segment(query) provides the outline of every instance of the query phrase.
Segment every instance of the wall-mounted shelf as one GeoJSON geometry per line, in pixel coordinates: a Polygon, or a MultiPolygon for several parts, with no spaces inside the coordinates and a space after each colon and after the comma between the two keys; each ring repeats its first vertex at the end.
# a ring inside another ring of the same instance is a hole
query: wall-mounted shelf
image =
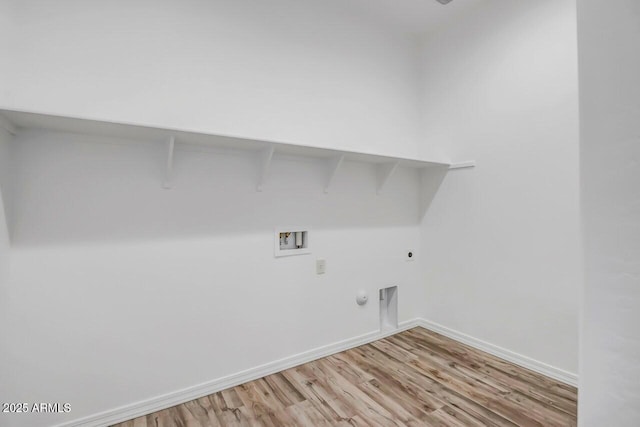
{"type": "Polygon", "coordinates": [[[325,148],[287,143],[196,132],[184,130],[154,127],[125,123],[119,123],[10,110],[0,110],[0,125],[14,135],[21,129],[38,129],[63,132],[112,137],[134,140],[157,141],[165,145],[166,153],[166,171],[162,186],[167,189],[172,189],[174,152],[178,144],[190,144],[209,145],[219,148],[245,151],[256,156],[259,169],[256,190],[261,192],[267,182],[272,161],[275,154],[289,155],[320,159],[325,162],[327,171],[324,189],[325,193],[329,192],[336,176],[345,161],[350,161],[373,164],[376,168],[377,184],[377,193],[381,194],[398,167],[407,167],[422,170],[422,175],[429,175],[433,169],[443,170],[472,167],[476,164],[471,161],[454,163],[442,158],[417,158],[399,157],[373,153],[325,148]]]}

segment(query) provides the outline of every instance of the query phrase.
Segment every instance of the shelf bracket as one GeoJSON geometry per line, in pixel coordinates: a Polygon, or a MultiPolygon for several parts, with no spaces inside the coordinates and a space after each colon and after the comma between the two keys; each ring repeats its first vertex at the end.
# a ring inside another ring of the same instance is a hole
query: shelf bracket
{"type": "Polygon", "coordinates": [[[262,192],[264,184],[268,175],[271,165],[272,160],[275,150],[274,144],[270,144],[269,147],[263,150],[260,155],[260,172],[259,179],[256,190],[259,192],[262,192]]]}
{"type": "Polygon", "coordinates": [[[166,161],[165,178],[164,176],[163,189],[171,189],[173,185],[173,163],[175,143],[175,137],[171,135],[166,142],[166,155],[167,153],[166,161]]]}
{"type": "Polygon", "coordinates": [[[329,160],[328,169],[328,175],[326,183],[324,190],[324,193],[328,193],[331,186],[338,170],[341,166],[344,160],[345,156],[344,154],[335,157],[329,160]]]}
{"type": "Polygon", "coordinates": [[[472,160],[473,161],[467,161],[463,162],[453,163],[449,165],[449,170],[459,169],[466,168],[472,168],[476,166],[476,162],[472,160]]]}
{"type": "Polygon", "coordinates": [[[10,135],[14,136],[17,134],[17,130],[13,123],[3,115],[1,113],[0,116],[0,128],[1,128],[7,131],[10,135]]]}
{"type": "Polygon", "coordinates": [[[445,178],[449,169],[446,165],[439,165],[423,168],[420,172],[420,207],[419,220],[421,221],[424,217],[432,202],[437,192],[445,178]]]}
{"type": "Polygon", "coordinates": [[[392,163],[387,163],[381,164],[377,166],[377,194],[379,195],[383,191],[392,175],[394,174],[400,164],[400,160],[392,163]]]}

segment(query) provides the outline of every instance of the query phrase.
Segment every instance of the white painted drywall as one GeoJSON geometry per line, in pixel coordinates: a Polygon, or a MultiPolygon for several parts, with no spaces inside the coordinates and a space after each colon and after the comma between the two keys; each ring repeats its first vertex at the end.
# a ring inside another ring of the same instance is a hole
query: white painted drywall
{"type": "MultiPolygon", "coordinates": [[[[8,302],[5,325],[19,325],[2,335],[8,349],[0,376],[13,401],[71,402],[71,414],[11,417],[8,425],[45,425],[93,414],[198,384],[379,328],[377,303],[358,308],[354,300],[356,291],[365,287],[373,297],[378,288],[399,284],[400,321],[418,317],[423,296],[417,277],[420,263],[404,261],[405,249],[419,250],[417,175],[401,169],[381,196],[375,196],[375,171],[369,166],[348,163],[341,169],[329,195],[322,192],[326,171],[321,164],[278,158],[264,192],[256,194],[257,159],[180,147],[176,153],[174,190],[162,190],[164,146],[26,131],[11,145],[11,183],[5,195],[13,237],[11,281],[2,288],[8,302]],[[307,224],[313,228],[313,255],[273,260],[273,227],[283,224],[307,224]],[[317,256],[327,260],[327,274],[316,278],[313,265],[317,256]]],[[[100,4],[67,0],[57,2],[2,0],[2,18],[12,25],[0,30],[10,36],[10,54],[0,84],[0,107],[178,128],[414,157],[418,140],[418,61],[416,40],[385,26],[349,1],[113,1],[100,4]]]]}
{"type": "Polygon", "coordinates": [[[477,168],[449,172],[425,218],[422,229],[423,259],[425,263],[424,279],[427,295],[424,318],[573,373],[578,371],[578,302],[580,282],[578,172],[578,105],[575,6],[574,0],[554,0],[509,2],[498,0],[487,0],[481,8],[429,38],[424,47],[424,108],[425,144],[441,145],[454,158],[477,159],[477,168]]]}
{"type": "Polygon", "coordinates": [[[383,194],[376,195],[376,171],[371,165],[346,162],[340,170],[328,195],[323,192],[327,169],[323,162],[276,156],[264,192],[255,192],[258,160],[241,154],[218,152],[202,147],[178,145],[175,155],[174,189],[162,190],[164,144],[126,141],[24,130],[12,144],[12,262],[11,281],[4,291],[14,303],[6,308],[13,327],[2,337],[9,349],[10,363],[0,367],[12,400],[70,402],[73,408],[71,414],[18,416],[11,419],[11,426],[38,426],[89,415],[212,380],[288,356],[379,329],[377,289],[398,284],[399,321],[418,318],[424,296],[418,279],[419,263],[405,261],[405,249],[414,248],[419,258],[418,175],[412,170],[399,168],[383,194]],[[283,224],[312,225],[313,254],[274,259],[274,227],[283,224]],[[360,288],[369,291],[371,302],[362,308],[356,304],[355,295],[360,288]],[[315,258],[327,259],[327,273],[319,277],[315,274],[315,258]]]}
{"type": "MultiPolygon", "coordinates": [[[[15,301],[10,300],[9,281],[10,249],[10,243],[5,211],[6,205],[4,204],[6,183],[8,183],[6,172],[9,164],[9,143],[12,136],[5,129],[0,126],[0,334],[5,335],[11,328],[7,315],[15,301]]],[[[7,377],[8,369],[0,369],[0,400],[4,401],[8,399],[11,395],[7,377]]],[[[2,339],[0,342],[0,366],[7,366],[9,362],[7,357],[10,343],[6,340],[2,339]]]]}
{"type": "Polygon", "coordinates": [[[3,52],[0,56],[0,100],[8,95],[8,90],[11,85],[9,78],[9,69],[13,55],[13,44],[12,44],[14,29],[14,23],[12,18],[11,20],[10,6],[8,2],[4,1],[0,1],[0,52],[3,52]]]}
{"type": "Polygon", "coordinates": [[[367,9],[349,0],[179,0],[114,0],[106,2],[21,0],[2,0],[15,27],[12,33],[12,53],[6,80],[0,80],[0,107],[39,112],[142,124],[330,147],[414,156],[417,149],[417,47],[412,38],[380,25],[380,19],[368,16],[367,9]]]}
{"type": "Polygon", "coordinates": [[[10,164],[9,155],[10,142],[12,139],[12,135],[0,125],[0,246],[4,255],[7,252],[9,247],[9,233],[7,225],[8,221],[7,217],[6,208],[3,202],[4,198],[4,194],[8,194],[8,188],[10,176],[9,171],[10,164]]]}
{"type": "Polygon", "coordinates": [[[580,70],[581,148],[581,189],[585,254],[585,286],[583,302],[580,361],[580,393],[579,420],[581,426],[590,427],[606,425],[626,427],[640,426],[640,280],[640,86],[638,82],[640,67],[640,4],[633,0],[618,0],[603,2],[595,0],[578,0],[578,23],[580,70]]]}

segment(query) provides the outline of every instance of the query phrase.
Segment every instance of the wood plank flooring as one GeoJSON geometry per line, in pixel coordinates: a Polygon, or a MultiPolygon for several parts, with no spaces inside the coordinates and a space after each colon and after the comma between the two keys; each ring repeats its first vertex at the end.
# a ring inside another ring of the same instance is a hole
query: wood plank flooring
{"type": "Polygon", "coordinates": [[[415,328],[387,338],[216,393],[190,402],[117,425],[123,427],[291,426],[576,426],[577,389],[507,362],[422,328],[415,328]]]}

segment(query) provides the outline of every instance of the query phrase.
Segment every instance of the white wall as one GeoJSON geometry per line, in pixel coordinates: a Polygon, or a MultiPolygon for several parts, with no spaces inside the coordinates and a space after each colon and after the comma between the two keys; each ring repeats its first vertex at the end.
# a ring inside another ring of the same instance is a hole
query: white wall
{"type": "Polygon", "coordinates": [[[11,17],[10,8],[8,2],[0,1],[0,52],[4,52],[0,57],[0,98],[4,99],[8,95],[7,91],[11,84],[9,80],[9,68],[11,63],[11,59],[13,55],[13,43],[12,45],[14,26],[11,17]]]}
{"type": "MultiPolygon", "coordinates": [[[[8,183],[6,172],[8,168],[9,162],[8,150],[11,137],[1,125],[0,128],[0,333],[3,336],[10,331],[11,327],[6,316],[13,302],[9,299],[9,282],[10,248],[9,230],[8,232],[4,203],[6,190],[6,183],[8,183]]],[[[4,401],[10,396],[9,389],[7,386],[7,369],[0,369],[0,399],[4,401]]],[[[8,361],[6,357],[10,343],[3,338],[0,342],[0,366],[7,366],[8,361]]]]}
{"type": "Polygon", "coordinates": [[[585,239],[585,273],[580,360],[580,425],[586,427],[608,425],[627,427],[640,425],[640,309],[640,167],[640,88],[638,81],[640,70],[640,3],[633,0],[621,0],[602,2],[595,0],[578,0],[578,29],[579,37],[581,116],[581,177],[583,228],[585,239]]]}
{"type": "Polygon", "coordinates": [[[417,148],[417,47],[413,39],[384,28],[377,19],[367,17],[365,7],[348,0],[213,0],[153,0],[93,2],[73,0],[1,0],[15,27],[11,35],[12,53],[7,78],[0,80],[0,107],[22,110],[242,136],[313,145],[409,155],[415,155],[417,148]]]}
{"type": "Polygon", "coordinates": [[[245,155],[213,151],[205,147],[179,145],[175,157],[175,188],[162,190],[163,145],[24,130],[11,145],[12,199],[12,280],[3,293],[14,303],[5,308],[11,325],[19,325],[4,334],[9,360],[0,369],[13,401],[71,402],[73,411],[65,416],[16,416],[8,425],[49,425],[56,421],[78,418],[209,381],[291,355],[378,330],[377,288],[398,284],[400,321],[419,317],[424,296],[418,277],[418,262],[405,262],[405,249],[414,248],[419,255],[418,174],[409,169],[399,169],[383,195],[376,196],[375,169],[367,164],[345,163],[328,195],[322,192],[327,167],[316,161],[276,157],[270,178],[262,194],[255,191],[256,160],[245,155]],[[273,230],[278,225],[311,225],[312,255],[273,259],[273,230]],[[355,304],[357,290],[368,289],[372,301],[363,308],[355,304]],[[315,258],[327,259],[327,275],[315,276],[315,258]]]}
{"type": "Polygon", "coordinates": [[[573,373],[578,371],[578,323],[580,271],[579,245],[578,112],[575,2],[571,0],[550,0],[526,2],[487,0],[481,8],[428,39],[424,49],[424,117],[425,143],[445,147],[453,158],[477,160],[478,168],[449,172],[424,220],[422,241],[427,291],[425,318],[477,338],[573,373]]]}
{"type": "Polygon", "coordinates": [[[3,202],[8,192],[9,178],[9,167],[10,163],[9,156],[10,141],[12,140],[12,135],[0,125],[0,245],[3,255],[8,251],[10,244],[9,240],[8,221],[6,213],[6,207],[3,202]]]}
{"type": "MultiPolygon", "coordinates": [[[[375,172],[369,165],[346,164],[336,179],[334,192],[322,194],[326,170],[318,163],[276,158],[274,174],[263,193],[255,193],[256,159],[179,146],[176,156],[176,189],[162,191],[163,147],[159,145],[26,131],[11,145],[10,184],[5,196],[12,238],[10,283],[3,284],[6,324],[21,325],[2,334],[7,347],[0,375],[13,401],[71,402],[72,414],[10,418],[9,425],[44,425],[77,418],[174,391],[378,329],[378,314],[376,301],[361,309],[354,302],[356,290],[399,284],[400,321],[419,317],[424,296],[417,278],[420,263],[404,261],[405,249],[419,250],[418,176],[401,169],[383,196],[375,196],[375,172]],[[273,226],[289,224],[312,226],[313,255],[273,260],[273,226]],[[313,271],[316,257],[327,258],[328,274],[318,278],[313,271]]],[[[373,152],[412,156],[418,151],[419,62],[416,40],[384,26],[355,2],[336,0],[113,1],[109,2],[0,0],[8,47],[1,59],[0,107],[6,108],[373,152]]]]}

